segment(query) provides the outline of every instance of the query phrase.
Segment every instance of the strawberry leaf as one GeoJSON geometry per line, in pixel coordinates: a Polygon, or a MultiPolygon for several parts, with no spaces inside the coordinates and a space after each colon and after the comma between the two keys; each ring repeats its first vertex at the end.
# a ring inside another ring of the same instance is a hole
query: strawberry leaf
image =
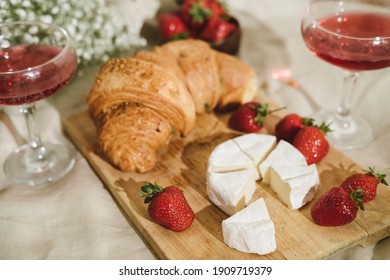
{"type": "Polygon", "coordinates": [[[303,125],[306,126],[314,126],[314,119],[312,118],[303,118],[302,121],[303,125]]]}
{"type": "Polygon", "coordinates": [[[377,173],[375,172],[375,168],[371,167],[370,166],[368,170],[362,170],[367,173],[366,174],[374,176],[379,182],[387,186],[388,186],[388,184],[386,180],[385,179],[386,175],[383,173],[377,173]]]}
{"type": "Polygon", "coordinates": [[[156,194],[163,192],[164,189],[155,182],[154,184],[148,182],[146,183],[141,188],[142,193],[141,191],[139,194],[140,197],[145,197],[144,199],[144,203],[146,204],[150,202],[156,194]]]}
{"type": "Polygon", "coordinates": [[[189,13],[192,17],[192,21],[198,23],[202,23],[208,19],[210,18],[212,11],[209,9],[203,7],[203,1],[198,1],[200,2],[195,3],[194,2],[189,10],[189,13]]]}
{"type": "Polygon", "coordinates": [[[351,191],[350,196],[353,201],[354,201],[357,208],[362,210],[363,211],[365,210],[364,207],[363,203],[365,194],[363,194],[364,190],[360,188],[356,190],[353,190],[351,186],[350,187],[351,191]]]}
{"type": "Polygon", "coordinates": [[[254,106],[250,106],[251,109],[256,111],[257,113],[256,117],[255,118],[255,122],[261,125],[262,127],[266,116],[272,114],[272,113],[286,108],[286,106],[269,111],[268,108],[268,104],[259,104],[261,105],[254,106]]]}
{"type": "Polygon", "coordinates": [[[317,126],[324,134],[325,136],[328,132],[329,133],[333,131],[330,127],[330,124],[325,124],[327,123],[323,122],[318,126],[317,126]]]}
{"type": "Polygon", "coordinates": [[[188,32],[182,32],[177,34],[176,34],[170,37],[170,40],[175,41],[175,40],[188,39],[190,36],[188,32]]]}
{"type": "Polygon", "coordinates": [[[262,104],[264,105],[252,106],[251,105],[251,109],[255,110],[257,113],[255,119],[254,119],[256,123],[261,125],[262,126],[263,126],[264,120],[268,113],[268,104],[262,104]]]}

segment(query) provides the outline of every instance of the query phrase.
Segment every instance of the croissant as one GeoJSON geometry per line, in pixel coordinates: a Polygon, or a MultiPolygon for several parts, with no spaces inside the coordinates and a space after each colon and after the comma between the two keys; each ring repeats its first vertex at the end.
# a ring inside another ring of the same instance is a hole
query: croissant
{"type": "Polygon", "coordinates": [[[211,49],[209,45],[205,42],[200,40],[191,40],[191,44],[189,41],[179,40],[166,44],[162,47],[172,52],[175,56],[177,60],[177,63],[184,73],[186,83],[193,99],[197,113],[205,113],[215,108],[222,93],[217,58],[217,53],[211,49]]]}
{"type": "Polygon", "coordinates": [[[187,136],[195,126],[196,115],[217,109],[222,111],[234,105],[239,104],[252,100],[256,93],[256,75],[250,67],[235,57],[217,52],[210,48],[208,44],[202,41],[189,39],[171,42],[149,51],[140,51],[131,57],[110,59],[101,68],[87,98],[89,113],[97,128],[98,144],[103,155],[123,172],[147,172],[153,169],[158,161],[158,152],[164,147],[168,145],[171,139],[177,135],[181,137],[187,136]]]}

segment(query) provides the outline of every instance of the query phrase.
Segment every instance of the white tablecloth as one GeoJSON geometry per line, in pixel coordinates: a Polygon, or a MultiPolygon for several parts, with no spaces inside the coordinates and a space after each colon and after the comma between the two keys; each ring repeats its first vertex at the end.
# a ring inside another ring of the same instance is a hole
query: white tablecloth
{"type": "MultiPolygon", "coordinates": [[[[9,182],[1,169],[0,173],[0,259],[152,259],[156,257],[132,224],[121,211],[110,194],[82,156],[78,154],[76,166],[69,176],[53,184],[35,187],[16,186],[9,182]]],[[[242,0],[229,2],[231,11],[240,20],[243,31],[243,36],[239,56],[256,69],[260,81],[271,96],[283,104],[287,104],[290,111],[299,112],[303,115],[311,113],[312,109],[304,94],[280,82],[271,79],[272,73],[281,69],[289,69],[305,91],[309,93],[318,106],[330,109],[337,107],[342,78],[341,71],[314,57],[306,48],[300,35],[300,20],[306,1],[302,0],[242,0]]],[[[354,109],[369,118],[375,125],[376,137],[370,145],[362,149],[345,153],[364,167],[375,166],[381,169],[390,166],[390,120],[387,113],[389,105],[390,69],[365,73],[360,81],[354,109]]],[[[84,76],[75,78],[70,86],[57,95],[38,103],[38,117],[43,139],[64,139],[61,128],[61,120],[72,114],[85,109],[85,98],[93,82],[97,67],[91,67],[85,71],[84,76]]],[[[376,244],[363,248],[357,248],[337,254],[334,258],[351,259],[390,259],[390,240],[388,238],[376,244]]],[[[16,144],[4,125],[0,121],[0,166],[16,144]]],[[[18,128],[24,133],[23,122],[15,108],[6,108],[18,128]]]]}

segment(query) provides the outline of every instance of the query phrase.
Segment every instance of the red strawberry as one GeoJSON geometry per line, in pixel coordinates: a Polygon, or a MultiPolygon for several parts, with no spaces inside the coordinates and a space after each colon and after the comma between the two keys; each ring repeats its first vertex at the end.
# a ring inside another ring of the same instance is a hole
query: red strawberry
{"type": "Polygon", "coordinates": [[[182,5],[180,9],[180,15],[186,24],[191,30],[196,31],[200,30],[206,23],[212,14],[211,8],[210,4],[208,0],[185,0],[182,5]]]}
{"type": "Polygon", "coordinates": [[[165,13],[158,16],[158,20],[160,32],[163,38],[166,40],[184,39],[189,38],[189,31],[182,20],[178,15],[169,13],[165,13]]]}
{"type": "Polygon", "coordinates": [[[207,41],[214,42],[218,42],[222,41],[226,38],[236,29],[236,25],[230,23],[221,17],[217,15],[213,15],[207,22],[204,28],[200,34],[200,38],[201,38],[207,41]]]}
{"type": "Polygon", "coordinates": [[[357,191],[351,193],[347,192],[343,189],[338,187],[334,187],[329,190],[323,195],[312,205],[311,210],[311,215],[315,223],[322,226],[338,226],[347,224],[351,222],[355,219],[357,215],[358,207],[363,210],[362,201],[363,200],[361,192],[357,191]]]}
{"type": "Polygon", "coordinates": [[[325,137],[326,133],[330,132],[329,126],[323,123],[319,126],[308,126],[303,128],[299,130],[294,139],[292,144],[296,148],[303,154],[305,158],[308,165],[319,162],[323,158],[326,156],[329,150],[329,143],[325,137]]]}
{"type": "Polygon", "coordinates": [[[228,17],[228,7],[226,1],[222,0],[209,0],[210,4],[209,3],[210,7],[213,16],[226,17],[228,17]]]}
{"type": "Polygon", "coordinates": [[[140,189],[144,192],[139,195],[145,197],[144,202],[149,203],[148,210],[149,215],[154,222],[173,231],[179,232],[184,230],[191,226],[195,216],[193,211],[189,205],[182,191],[175,186],[170,186],[163,188],[156,183],[152,184],[148,182],[140,189]]]}
{"type": "Polygon", "coordinates": [[[350,176],[344,180],[340,186],[342,188],[348,192],[357,191],[355,190],[361,189],[363,194],[364,198],[363,202],[367,202],[370,201],[376,197],[378,183],[382,183],[388,185],[385,179],[385,174],[375,173],[374,168],[369,167],[369,170],[365,170],[364,169],[365,173],[357,173],[350,176]]]}
{"type": "Polygon", "coordinates": [[[292,143],[295,137],[299,130],[305,126],[312,126],[314,120],[310,118],[303,118],[297,114],[296,113],[292,113],[287,115],[278,122],[275,127],[275,136],[280,140],[284,140],[290,143],[292,143]]]}
{"type": "MultiPolygon", "coordinates": [[[[202,0],[205,1],[204,6],[209,8],[211,10],[211,14],[213,15],[226,16],[228,15],[228,6],[225,0],[202,0]]],[[[188,0],[176,0],[176,3],[181,6],[182,4],[183,6],[184,2],[188,2],[188,0]]],[[[190,1],[193,2],[195,1],[190,1]]]]}
{"type": "Polygon", "coordinates": [[[269,111],[268,108],[268,104],[261,104],[257,102],[249,102],[240,106],[237,111],[233,113],[229,119],[228,124],[230,128],[240,131],[250,133],[259,131],[263,126],[264,121],[266,116],[276,111],[280,110],[285,108],[280,108],[275,110],[269,111]]]}

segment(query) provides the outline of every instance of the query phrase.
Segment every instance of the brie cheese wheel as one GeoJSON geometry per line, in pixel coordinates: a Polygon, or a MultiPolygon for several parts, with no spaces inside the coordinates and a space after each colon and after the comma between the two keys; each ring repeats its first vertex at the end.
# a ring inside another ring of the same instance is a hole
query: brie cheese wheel
{"type": "Polygon", "coordinates": [[[270,171],[270,186],[278,195],[281,200],[291,209],[299,209],[307,203],[311,201],[316,193],[319,182],[319,178],[316,166],[317,165],[313,164],[308,166],[271,166],[270,171]]]}
{"type": "Polygon", "coordinates": [[[224,241],[228,246],[237,250],[248,253],[254,253],[262,255],[270,253],[276,250],[275,231],[274,225],[269,215],[264,199],[260,198],[239,212],[232,216],[222,222],[222,230],[224,241]]]}
{"type": "Polygon", "coordinates": [[[227,140],[216,147],[212,152],[209,157],[208,164],[208,172],[225,172],[241,170],[245,169],[252,168],[255,164],[252,159],[248,157],[245,153],[243,153],[237,144],[232,140],[227,140]]]}
{"type": "MultiPolygon", "coordinates": [[[[277,140],[275,136],[271,135],[251,133],[247,134],[232,139],[239,147],[242,152],[252,159],[256,166],[258,168],[259,164],[268,156],[271,151],[275,148],[277,140]]],[[[258,169],[259,174],[259,176],[255,179],[257,180],[261,179],[261,175],[258,169]]]]}
{"type": "Polygon", "coordinates": [[[305,158],[301,152],[292,145],[284,140],[280,140],[279,142],[266,159],[261,163],[259,167],[260,173],[265,184],[270,184],[270,180],[269,169],[272,166],[306,166],[307,164],[305,158]]]}
{"type": "Polygon", "coordinates": [[[258,173],[254,167],[249,169],[232,172],[219,173],[213,172],[208,172],[207,177],[207,193],[209,198],[213,203],[227,214],[232,215],[244,208],[248,203],[252,197],[256,189],[256,178],[258,173]]]}

